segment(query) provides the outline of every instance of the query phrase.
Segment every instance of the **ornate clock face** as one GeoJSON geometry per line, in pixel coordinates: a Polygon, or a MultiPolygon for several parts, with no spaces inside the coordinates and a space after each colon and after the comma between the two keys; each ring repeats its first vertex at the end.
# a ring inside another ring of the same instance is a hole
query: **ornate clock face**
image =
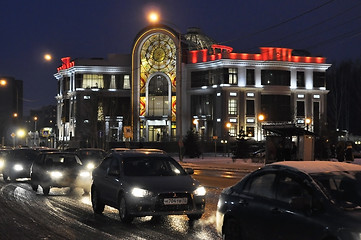
{"type": "Polygon", "coordinates": [[[171,71],[175,68],[176,62],[176,48],[174,43],[172,39],[168,36],[164,34],[159,34],[151,35],[145,42],[142,48],[141,53],[141,63],[146,70],[153,71],[163,71],[167,72],[171,71]]]}

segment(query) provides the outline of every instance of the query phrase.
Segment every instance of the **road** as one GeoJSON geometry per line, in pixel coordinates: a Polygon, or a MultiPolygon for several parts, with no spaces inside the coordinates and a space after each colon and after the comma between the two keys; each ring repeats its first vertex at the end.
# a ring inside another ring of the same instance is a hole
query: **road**
{"type": "Polygon", "coordinates": [[[190,224],[186,216],[172,216],[154,219],[150,217],[136,218],[132,224],[124,224],[119,221],[118,210],[106,207],[103,215],[94,215],[91,206],[89,195],[83,196],[82,190],[78,189],[71,192],[66,188],[62,189],[56,188],[51,189],[50,196],[43,196],[41,188],[35,193],[26,180],[13,183],[6,183],[0,180],[0,239],[4,240],[9,239],[86,239],[90,240],[95,239],[155,239],[159,240],[166,239],[220,239],[215,230],[215,211],[219,194],[223,188],[232,185],[245,175],[249,170],[210,169],[194,164],[183,164],[187,167],[192,166],[195,171],[194,177],[200,181],[207,189],[207,198],[206,211],[202,219],[190,224]]]}

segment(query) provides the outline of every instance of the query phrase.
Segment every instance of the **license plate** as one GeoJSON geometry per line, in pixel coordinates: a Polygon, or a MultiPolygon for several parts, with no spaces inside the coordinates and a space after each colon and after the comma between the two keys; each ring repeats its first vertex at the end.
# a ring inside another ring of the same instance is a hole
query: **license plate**
{"type": "Polygon", "coordinates": [[[188,199],[186,198],[165,198],[163,202],[165,206],[166,205],[178,205],[187,204],[188,199]]]}

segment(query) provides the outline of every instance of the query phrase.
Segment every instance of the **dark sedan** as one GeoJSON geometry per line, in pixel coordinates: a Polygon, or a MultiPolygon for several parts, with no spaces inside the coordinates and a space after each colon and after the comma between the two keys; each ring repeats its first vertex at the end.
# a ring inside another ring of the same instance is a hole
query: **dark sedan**
{"type": "Polygon", "coordinates": [[[190,220],[195,220],[200,218],[204,212],[206,190],[188,174],[194,172],[190,169],[184,169],[172,158],[163,152],[159,151],[127,151],[120,153],[113,153],[104,159],[100,166],[93,171],[93,183],[91,189],[91,199],[94,212],[99,214],[103,212],[105,204],[118,209],[121,221],[126,222],[130,222],[135,217],[146,216],[169,215],[188,215],[190,220]]]}
{"type": "Polygon", "coordinates": [[[75,187],[83,188],[84,192],[87,193],[90,191],[91,176],[91,172],[84,170],[82,163],[79,158],[75,153],[53,152],[48,152],[40,154],[31,167],[31,184],[34,191],[37,191],[39,185],[42,187],[44,195],[48,195],[51,187],[64,187],[77,188],[75,187]]]}
{"type": "Polygon", "coordinates": [[[3,174],[3,178],[6,182],[13,181],[14,181],[18,178],[29,178],[30,176],[30,169],[31,165],[36,158],[39,152],[33,149],[25,148],[18,148],[20,149],[16,149],[10,150],[7,155],[4,162],[3,174]]]}
{"type": "Polygon", "coordinates": [[[361,166],[347,163],[320,161],[286,161],[268,165],[250,174],[235,185],[224,190],[220,196],[217,208],[217,229],[224,239],[233,239],[262,240],[266,239],[279,240],[361,240],[361,166]]]}

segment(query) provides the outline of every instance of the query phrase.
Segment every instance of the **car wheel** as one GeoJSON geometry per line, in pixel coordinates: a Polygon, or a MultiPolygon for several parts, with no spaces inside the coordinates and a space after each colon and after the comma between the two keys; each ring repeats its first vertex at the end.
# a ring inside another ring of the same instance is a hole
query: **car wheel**
{"type": "Polygon", "coordinates": [[[224,223],[222,237],[225,240],[241,240],[243,239],[240,227],[240,225],[236,219],[232,218],[229,219],[225,221],[227,222],[224,223]]]}
{"type": "Polygon", "coordinates": [[[103,210],[104,212],[105,204],[103,204],[99,198],[98,194],[94,186],[92,189],[91,196],[91,198],[92,206],[94,213],[98,214],[102,214],[103,210]]]}
{"type": "Polygon", "coordinates": [[[31,184],[32,190],[36,192],[37,192],[38,188],[38,184],[32,183],[31,184]]]}
{"type": "Polygon", "coordinates": [[[8,175],[4,174],[3,175],[3,180],[8,183],[9,181],[10,183],[10,179],[8,175]]]}
{"type": "Polygon", "coordinates": [[[119,201],[119,216],[121,221],[125,223],[130,223],[133,219],[133,217],[128,214],[128,211],[126,201],[124,196],[121,196],[120,200],[119,201]]]}
{"type": "Polygon", "coordinates": [[[45,195],[49,195],[50,190],[50,186],[42,186],[43,190],[43,194],[45,195]]]}
{"type": "Polygon", "coordinates": [[[192,214],[188,215],[188,217],[190,221],[194,221],[199,220],[202,216],[202,214],[192,214]]]}

